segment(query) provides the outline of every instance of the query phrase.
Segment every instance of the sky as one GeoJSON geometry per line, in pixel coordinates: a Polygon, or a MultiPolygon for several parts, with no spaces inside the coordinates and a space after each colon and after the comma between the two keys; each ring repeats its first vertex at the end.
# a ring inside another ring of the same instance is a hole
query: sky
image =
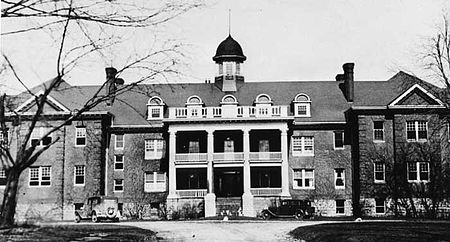
{"type": "MultiPolygon", "coordinates": [[[[219,43],[228,36],[229,22],[229,10],[231,10],[231,35],[242,47],[247,59],[243,66],[246,81],[316,80],[333,80],[337,73],[342,73],[342,63],[355,62],[355,81],[376,80],[386,80],[400,70],[404,70],[412,72],[425,80],[432,81],[428,73],[424,72],[419,60],[426,39],[436,33],[436,26],[442,22],[443,12],[450,12],[450,0],[370,0],[366,1],[354,0],[235,0],[219,1],[207,1],[208,6],[191,11],[162,28],[168,37],[177,39],[186,44],[185,48],[189,68],[185,70],[184,76],[173,81],[180,82],[203,82],[207,79],[213,79],[217,69],[212,59],[219,43]]],[[[35,37],[13,36],[2,39],[2,49],[18,67],[18,72],[27,85],[34,86],[51,78],[54,74],[54,62],[47,55],[49,47],[35,37]]],[[[65,77],[68,82],[75,85],[91,85],[100,84],[105,80],[104,67],[115,64],[114,59],[108,62],[93,61],[74,70],[65,77]]],[[[20,85],[9,75],[4,75],[1,80],[6,83],[6,91],[14,93],[21,90],[20,85]]],[[[126,81],[135,77],[125,76],[126,81]]],[[[8,28],[2,21],[2,29],[8,28]]],[[[139,39],[133,43],[139,45],[139,39]]]]}

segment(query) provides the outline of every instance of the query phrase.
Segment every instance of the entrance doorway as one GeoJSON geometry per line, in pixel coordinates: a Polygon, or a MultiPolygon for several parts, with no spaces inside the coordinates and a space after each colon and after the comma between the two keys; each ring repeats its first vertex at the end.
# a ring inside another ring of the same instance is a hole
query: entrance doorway
{"type": "Polygon", "coordinates": [[[241,197],[243,193],[243,171],[242,167],[229,167],[225,168],[214,168],[214,192],[217,197],[241,197]]]}

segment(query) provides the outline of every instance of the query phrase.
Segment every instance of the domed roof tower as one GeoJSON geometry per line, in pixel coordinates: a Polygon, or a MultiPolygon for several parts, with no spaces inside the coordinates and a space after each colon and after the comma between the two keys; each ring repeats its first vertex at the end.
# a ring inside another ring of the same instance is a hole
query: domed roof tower
{"type": "Polygon", "coordinates": [[[218,66],[218,72],[215,78],[215,82],[218,87],[224,92],[234,92],[237,90],[236,86],[238,82],[244,83],[244,77],[242,74],[242,63],[247,59],[243,52],[241,45],[229,35],[226,39],[221,42],[217,48],[215,56],[212,58],[218,66]]]}

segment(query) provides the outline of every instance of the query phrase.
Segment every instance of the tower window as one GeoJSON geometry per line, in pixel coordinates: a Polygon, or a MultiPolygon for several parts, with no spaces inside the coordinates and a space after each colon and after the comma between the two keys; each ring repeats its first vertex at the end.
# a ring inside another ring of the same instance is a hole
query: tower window
{"type": "Polygon", "coordinates": [[[231,62],[226,62],[225,65],[226,71],[226,75],[232,75],[232,71],[233,67],[232,68],[233,63],[231,62]]]}

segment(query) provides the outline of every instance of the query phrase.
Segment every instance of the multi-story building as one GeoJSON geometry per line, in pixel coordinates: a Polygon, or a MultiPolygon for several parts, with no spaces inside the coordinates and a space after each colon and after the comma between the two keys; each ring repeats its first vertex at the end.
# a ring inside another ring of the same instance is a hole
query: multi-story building
{"type": "MultiPolygon", "coordinates": [[[[167,209],[175,211],[187,206],[202,211],[205,216],[213,216],[224,211],[255,217],[264,207],[277,202],[281,198],[305,199],[312,200],[318,214],[326,216],[353,215],[353,209],[364,209],[380,213],[381,200],[384,210],[389,197],[378,192],[384,185],[386,165],[371,158],[369,146],[378,146],[396,150],[399,143],[428,141],[437,136],[430,131],[438,128],[440,135],[448,135],[448,125],[441,129],[432,117],[444,124],[448,108],[429,91],[430,85],[401,72],[387,81],[353,81],[353,63],[343,64],[344,73],[329,81],[297,81],[249,82],[244,79],[243,66],[246,58],[239,44],[229,35],[218,47],[213,59],[218,69],[214,82],[199,83],[139,85],[107,101],[54,133],[49,139],[57,139],[56,143],[21,175],[18,197],[18,218],[31,217],[48,217],[58,219],[72,219],[74,208],[81,206],[88,196],[102,195],[118,197],[122,208],[143,204],[158,209],[164,203],[167,209]]],[[[98,90],[100,86],[72,86],[64,82],[49,96],[42,120],[34,131],[30,142],[78,108],[98,90]]],[[[14,151],[15,140],[26,132],[28,122],[15,119],[15,114],[30,115],[34,112],[34,98],[22,94],[15,98],[16,105],[7,116],[14,131],[9,133],[10,147],[14,151]]],[[[107,84],[104,92],[112,93],[123,81],[115,78],[115,68],[106,68],[107,84]]],[[[413,166],[408,166],[409,181],[422,181],[422,172],[413,179],[413,166]]],[[[425,172],[425,160],[417,163],[416,171],[425,172]]],[[[4,184],[5,173],[1,172],[0,181],[4,184]]],[[[38,94],[41,86],[32,90],[38,94]]]]}

